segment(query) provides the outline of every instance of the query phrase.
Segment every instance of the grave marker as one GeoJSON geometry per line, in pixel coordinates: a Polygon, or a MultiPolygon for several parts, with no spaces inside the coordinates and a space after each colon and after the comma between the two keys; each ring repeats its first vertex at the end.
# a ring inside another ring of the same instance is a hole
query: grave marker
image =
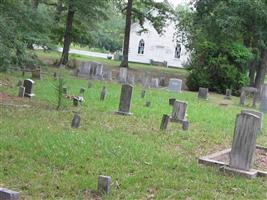
{"type": "Polygon", "coordinates": [[[133,90],[133,86],[128,84],[123,84],[121,90],[121,94],[120,98],[119,109],[117,113],[119,114],[126,115],[130,115],[133,113],[130,113],[131,103],[132,96],[133,90]]]}
{"type": "Polygon", "coordinates": [[[19,88],[19,92],[18,97],[22,97],[23,98],[25,94],[25,87],[21,86],[19,88]]]}
{"type": "Polygon", "coordinates": [[[231,99],[232,91],[231,89],[226,89],[226,93],[224,99],[229,99],[230,100],[231,99]]]}
{"type": "Polygon", "coordinates": [[[35,96],[33,93],[33,89],[34,81],[30,79],[26,79],[25,81],[24,79],[23,86],[24,88],[25,86],[25,92],[24,96],[27,97],[31,98],[31,97],[35,96]]]}
{"type": "Polygon", "coordinates": [[[188,130],[189,126],[189,123],[187,119],[186,120],[187,103],[182,101],[179,101],[175,100],[173,106],[172,114],[170,120],[171,122],[175,122],[180,123],[182,124],[183,130],[188,130]]]}
{"type": "Polygon", "coordinates": [[[78,114],[75,114],[72,120],[71,127],[74,128],[78,128],[80,126],[80,122],[81,118],[78,114]]]}
{"type": "Polygon", "coordinates": [[[128,69],[124,67],[121,67],[119,73],[119,82],[122,83],[126,83],[127,81],[127,79],[128,69]]]}
{"type": "Polygon", "coordinates": [[[161,130],[166,130],[169,122],[170,120],[170,116],[166,114],[164,114],[162,118],[160,129],[161,130]]]}
{"type": "Polygon", "coordinates": [[[180,93],[182,88],[182,80],[179,79],[175,79],[173,78],[169,80],[169,85],[168,89],[173,92],[176,92],[180,93]]]}
{"type": "Polygon", "coordinates": [[[106,176],[100,175],[98,178],[98,192],[102,194],[108,194],[110,192],[111,182],[111,178],[110,176],[106,176]]]}
{"type": "Polygon", "coordinates": [[[199,90],[198,94],[198,98],[199,98],[203,99],[208,100],[208,92],[209,92],[208,88],[204,88],[200,87],[199,90]]]}
{"type": "Polygon", "coordinates": [[[159,86],[159,79],[157,78],[152,78],[150,83],[150,87],[154,88],[158,88],[159,86]]]}
{"type": "Polygon", "coordinates": [[[106,97],[107,93],[106,87],[104,85],[103,87],[100,94],[100,101],[104,101],[106,97]]]}
{"type": "Polygon", "coordinates": [[[16,191],[9,190],[5,188],[0,188],[0,200],[19,200],[20,198],[20,193],[18,192],[14,192],[16,191]]]}
{"type": "Polygon", "coordinates": [[[262,84],[261,93],[260,107],[260,111],[264,113],[267,113],[267,86],[265,83],[263,86],[262,84]]]}

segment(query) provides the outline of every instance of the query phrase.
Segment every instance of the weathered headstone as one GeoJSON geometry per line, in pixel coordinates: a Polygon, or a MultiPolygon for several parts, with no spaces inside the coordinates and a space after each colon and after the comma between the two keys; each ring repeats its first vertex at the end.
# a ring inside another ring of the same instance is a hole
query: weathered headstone
{"type": "Polygon", "coordinates": [[[144,91],[143,89],[141,92],[141,98],[144,98],[146,93],[145,89],[144,91]]]}
{"type": "Polygon", "coordinates": [[[18,192],[14,192],[16,191],[9,190],[5,188],[0,188],[0,200],[19,200],[20,198],[20,193],[18,192]]]}
{"type": "Polygon", "coordinates": [[[105,86],[103,86],[103,87],[100,94],[100,101],[104,101],[106,97],[107,93],[107,90],[105,86]]]}
{"type": "Polygon", "coordinates": [[[71,127],[74,128],[78,128],[80,125],[81,118],[79,114],[76,113],[73,118],[72,120],[71,127]]]}
{"type": "Polygon", "coordinates": [[[170,98],[169,101],[169,105],[172,106],[175,104],[173,103],[177,100],[174,98],[170,98]]]}
{"type": "Polygon", "coordinates": [[[151,81],[150,86],[153,88],[158,88],[159,86],[159,79],[157,78],[152,78],[151,81]]]}
{"type": "Polygon", "coordinates": [[[164,114],[162,118],[160,129],[161,130],[166,130],[169,122],[170,120],[170,116],[166,114],[164,114]]]}
{"type": "Polygon", "coordinates": [[[208,98],[208,90],[209,92],[208,88],[204,88],[200,87],[199,90],[198,94],[198,98],[204,99],[207,100],[208,98]]]}
{"type": "Polygon", "coordinates": [[[26,79],[25,81],[24,79],[23,86],[24,88],[25,86],[25,92],[24,96],[27,97],[31,98],[31,97],[35,96],[33,93],[33,89],[34,81],[30,79],[26,79]]]}
{"type": "Polygon", "coordinates": [[[35,79],[41,79],[41,69],[39,68],[37,69],[33,69],[32,72],[32,78],[35,79]]]}
{"type": "Polygon", "coordinates": [[[175,100],[173,104],[173,108],[172,113],[170,120],[172,122],[174,122],[181,123],[183,127],[183,130],[188,130],[189,127],[189,123],[187,119],[186,120],[187,103],[182,101],[179,101],[175,100]]]}
{"type": "Polygon", "coordinates": [[[171,91],[180,93],[182,88],[182,80],[178,79],[175,79],[173,78],[169,80],[169,85],[168,89],[171,91]]]}
{"type": "Polygon", "coordinates": [[[110,176],[106,176],[100,175],[98,178],[98,192],[101,194],[108,194],[110,192],[111,182],[111,178],[110,176]]]}
{"type": "Polygon", "coordinates": [[[124,67],[122,67],[121,69],[120,67],[119,76],[119,82],[122,83],[126,83],[127,81],[127,79],[128,69],[124,67]]]}
{"type": "Polygon", "coordinates": [[[128,84],[123,84],[121,90],[121,94],[120,98],[119,109],[117,113],[119,114],[126,115],[130,115],[133,113],[130,113],[131,103],[132,96],[133,90],[133,86],[128,84]]]}
{"type": "Polygon", "coordinates": [[[161,87],[165,87],[167,84],[166,78],[164,77],[160,77],[159,80],[159,84],[161,87]]]}
{"type": "Polygon", "coordinates": [[[226,89],[226,93],[224,99],[231,99],[232,91],[231,89],[226,89]]]}
{"type": "Polygon", "coordinates": [[[263,84],[261,88],[260,103],[260,111],[264,113],[267,113],[267,86],[265,83],[264,86],[263,84]]]}
{"type": "Polygon", "coordinates": [[[230,162],[229,166],[232,168],[241,170],[250,171],[251,169],[252,164],[256,147],[256,137],[259,131],[260,123],[260,119],[258,116],[248,113],[242,113],[238,115],[237,114],[235,129],[234,137],[232,147],[230,154],[230,162]]]}
{"type": "Polygon", "coordinates": [[[243,87],[241,90],[240,100],[240,104],[241,106],[245,105],[246,96],[248,95],[252,95],[253,97],[253,105],[251,106],[255,107],[256,105],[258,94],[258,89],[253,87],[243,87]]]}
{"type": "Polygon", "coordinates": [[[24,97],[25,93],[25,87],[21,86],[20,85],[19,90],[18,97],[24,97]]]}
{"type": "Polygon", "coordinates": [[[96,72],[95,75],[97,79],[102,80],[103,78],[103,65],[102,64],[98,64],[96,68],[96,72]]]}
{"type": "Polygon", "coordinates": [[[260,134],[263,129],[263,125],[264,121],[263,123],[264,115],[262,112],[260,112],[253,110],[242,110],[241,113],[247,113],[255,115],[259,117],[260,119],[260,125],[259,129],[261,130],[259,132],[260,134]]]}

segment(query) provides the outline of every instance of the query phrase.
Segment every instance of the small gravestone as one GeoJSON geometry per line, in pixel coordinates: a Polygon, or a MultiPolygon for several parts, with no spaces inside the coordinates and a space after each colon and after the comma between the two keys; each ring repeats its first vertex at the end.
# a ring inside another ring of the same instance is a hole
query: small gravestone
{"type": "Polygon", "coordinates": [[[67,87],[63,87],[62,90],[64,95],[68,94],[67,93],[67,87]]]}
{"type": "Polygon", "coordinates": [[[38,69],[34,69],[32,72],[32,78],[35,79],[41,79],[41,70],[39,67],[38,69]]]}
{"type": "Polygon", "coordinates": [[[151,86],[150,81],[151,81],[149,76],[148,75],[144,75],[146,76],[143,76],[142,81],[142,85],[143,83],[144,88],[150,88],[150,84],[151,86]]]}
{"type": "Polygon", "coordinates": [[[98,192],[101,194],[108,194],[110,192],[111,182],[111,178],[110,176],[106,176],[100,175],[98,178],[98,192]]]}
{"type": "Polygon", "coordinates": [[[254,156],[256,149],[256,137],[259,131],[260,123],[260,119],[258,116],[248,113],[242,113],[238,115],[237,114],[236,123],[234,137],[232,147],[230,154],[230,165],[229,163],[230,168],[238,169],[239,170],[250,171],[251,169],[254,156]]]}
{"type": "Polygon", "coordinates": [[[232,91],[231,89],[226,89],[226,93],[224,99],[229,99],[230,100],[231,99],[232,91]]]}
{"type": "Polygon", "coordinates": [[[149,101],[147,101],[145,105],[145,107],[150,107],[151,106],[151,102],[149,101]]]}
{"type": "Polygon", "coordinates": [[[108,81],[112,81],[112,71],[105,71],[103,74],[103,78],[108,81]]]}
{"type": "Polygon", "coordinates": [[[240,104],[241,106],[245,105],[246,98],[248,95],[252,95],[253,97],[253,101],[252,106],[255,107],[256,107],[256,103],[258,95],[258,89],[253,87],[243,87],[241,90],[240,100],[240,104]]]}
{"type": "Polygon", "coordinates": [[[169,81],[169,85],[168,89],[173,92],[177,92],[180,93],[182,88],[182,80],[178,79],[170,79],[169,81]]]}
{"type": "Polygon", "coordinates": [[[80,95],[84,95],[85,91],[85,88],[80,88],[80,95]]]}
{"type": "Polygon", "coordinates": [[[182,101],[179,101],[175,100],[173,106],[172,114],[170,120],[171,122],[175,122],[180,123],[182,124],[183,130],[188,130],[189,126],[189,123],[187,119],[186,118],[187,107],[187,103],[182,101]]]}
{"type": "Polygon", "coordinates": [[[104,101],[106,97],[107,93],[106,87],[104,85],[103,87],[100,94],[100,101],[104,101]]]}
{"type": "Polygon", "coordinates": [[[261,89],[261,93],[260,98],[261,99],[260,102],[260,111],[264,113],[267,113],[267,85],[265,84],[264,84],[261,89]]]}
{"type": "Polygon", "coordinates": [[[25,87],[21,86],[19,88],[19,92],[18,97],[22,97],[23,98],[25,94],[25,87]]]}
{"type": "Polygon", "coordinates": [[[17,86],[23,86],[23,81],[21,80],[19,80],[17,84],[17,86]]]}
{"type": "Polygon", "coordinates": [[[75,114],[72,120],[71,127],[74,128],[78,128],[80,126],[80,122],[81,118],[78,114],[75,114]]]}
{"type": "Polygon", "coordinates": [[[126,115],[130,115],[133,113],[130,113],[131,103],[132,96],[133,90],[133,86],[128,84],[123,84],[121,89],[121,93],[119,106],[119,110],[116,112],[119,114],[126,115]]]}
{"type": "Polygon", "coordinates": [[[121,69],[120,67],[119,76],[119,82],[122,83],[126,83],[127,81],[127,79],[128,69],[124,67],[122,67],[121,69]]]}
{"type": "Polygon", "coordinates": [[[255,115],[259,117],[260,119],[260,125],[259,129],[261,130],[259,132],[260,134],[263,129],[263,125],[264,121],[263,122],[264,116],[265,115],[261,112],[260,112],[253,110],[242,110],[241,113],[247,113],[255,115]]]}
{"type": "Polygon", "coordinates": [[[177,100],[174,98],[170,98],[169,101],[169,105],[172,106],[175,104],[173,103],[177,100]]]}
{"type": "Polygon", "coordinates": [[[33,93],[33,89],[34,81],[30,79],[26,79],[25,81],[24,79],[23,86],[25,88],[25,92],[24,96],[27,97],[31,98],[32,97],[36,95],[34,94],[33,93]]]}
{"type": "Polygon", "coordinates": [[[161,130],[166,130],[169,122],[170,120],[170,116],[166,114],[164,114],[162,118],[160,129],[161,130]]]}
{"type": "Polygon", "coordinates": [[[144,98],[146,93],[145,89],[144,91],[143,89],[141,92],[141,98],[144,98]]]}
{"type": "Polygon", "coordinates": [[[104,65],[101,64],[97,65],[96,70],[96,71],[95,75],[97,79],[102,80],[103,78],[103,66],[104,65]]]}
{"type": "Polygon", "coordinates": [[[90,80],[88,83],[88,88],[91,88],[92,86],[92,82],[90,80]]]}
{"type": "Polygon", "coordinates": [[[157,78],[152,78],[150,83],[150,87],[154,88],[158,88],[159,86],[159,79],[157,78]]]}
{"type": "Polygon", "coordinates": [[[208,100],[208,92],[209,92],[208,88],[204,88],[200,87],[199,90],[198,94],[198,98],[208,100]]]}
{"type": "Polygon", "coordinates": [[[16,191],[9,190],[5,188],[0,188],[0,200],[19,200],[20,198],[20,193],[18,192],[14,192],[16,191]]]}
{"type": "Polygon", "coordinates": [[[167,82],[165,77],[160,77],[159,80],[159,85],[163,87],[164,87],[168,84],[165,82],[167,82]]]}

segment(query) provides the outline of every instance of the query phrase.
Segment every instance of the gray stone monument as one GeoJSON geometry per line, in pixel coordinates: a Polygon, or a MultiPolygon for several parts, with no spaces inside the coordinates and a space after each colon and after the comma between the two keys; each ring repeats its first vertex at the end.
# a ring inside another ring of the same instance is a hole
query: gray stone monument
{"type": "Polygon", "coordinates": [[[172,114],[170,120],[172,122],[174,122],[181,123],[183,127],[183,130],[188,130],[189,127],[189,123],[187,119],[186,118],[187,107],[187,103],[182,101],[179,101],[175,100],[173,106],[172,114]]]}
{"type": "Polygon", "coordinates": [[[34,94],[33,93],[33,89],[34,81],[30,79],[26,79],[25,81],[24,79],[23,86],[24,88],[25,86],[25,92],[24,96],[27,97],[31,98],[32,97],[36,95],[34,94]]]}
{"type": "Polygon", "coordinates": [[[80,126],[80,122],[81,118],[80,115],[79,115],[76,113],[73,118],[71,125],[72,128],[78,128],[80,126]]]}
{"type": "Polygon", "coordinates": [[[0,188],[0,200],[19,200],[20,198],[20,193],[18,192],[12,191],[5,188],[0,188]]]}
{"type": "Polygon", "coordinates": [[[176,92],[180,93],[182,88],[182,80],[179,79],[175,79],[173,78],[169,80],[169,85],[168,89],[173,92],[176,92]]]}
{"type": "Polygon", "coordinates": [[[253,102],[252,106],[255,107],[256,107],[256,105],[258,94],[258,89],[253,87],[243,87],[241,90],[240,100],[240,104],[241,106],[245,105],[245,102],[247,95],[252,95],[253,97],[253,102]]]}
{"type": "Polygon", "coordinates": [[[169,122],[170,120],[170,116],[166,114],[164,114],[162,118],[160,129],[161,130],[166,130],[169,122]]]}
{"type": "Polygon", "coordinates": [[[103,78],[103,65],[102,64],[98,64],[96,68],[96,72],[95,75],[97,79],[102,80],[103,78]]]}
{"type": "Polygon", "coordinates": [[[150,87],[154,88],[158,88],[159,86],[159,79],[157,78],[152,78],[150,83],[150,87]]]}
{"type": "Polygon", "coordinates": [[[264,86],[263,84],[261,88],[260,103],[260,111],[264,113],[267,113],[267,86],[265,83],[264,86]]]}
{"type": "Polygon", "coordinates": [[[260,119],[258,116],[248,113],[242,113],[238,115],[237,114],[235,130],[232,147],[230,154],[230,165],[229,163],[230,168],[238,169],[239,170],[250,171],[251,169],[255,151],[256,151],[256,137],[259,131],[260,123],[260,119]]]}
{"type": "Polygon", "coordinates": [[[198,98],[208,100],[208,92],[209,92],[208,88],[204,88],[200,87],[199,90],[198,94],[198,98]]]}
{"type": "Polygon", "coordinates": [[[104,101],[106,99],[107,91],[106,87],[104,85],[103,87],[100,94],[100,101],[104,101]]]}
{"type": "Polygon", "coordinates": [[[127,81],[128,69],[123,67],[121,69],[120,67],[119,76],[119,82],[122,83],[126,83],[127,81]]]}
{"type": "Polygon", "coordinates": [[[130,115],[133,113],[130,113],[131,103],[132,96],[133,90],[133,86],[128,84],[123,84],[121,89],[121,93],[119,106],[119,110],[116,112],[119,114],[126,115],[130,115]]]}
{"type": "Polygon", "coordinates": [[[231,89],[226,89],[226,93],[224,99],[229,99],[230,100],[231,99],[232,91],[231,89]]]}
{"type": "Polygon", "coordinates": [[[111,184],[111,178],[110,176],[106,176],[100,175],[98,178],[98,192],[102,194],[108,194],[110,192],[111,184]]]}
{"type": "Polygon", "coordinates": [[[21,86],[19,88],[19,92],[18,97],[22,97],[23,98],[25,94],[25,87],[21,86]]]}
{"type": "Polygon", "coordinates": [[[39,68],[35,69],[33,69],[32,72],[32,79],[41,79],[41,69],[39,68]]]}
{"type": "Polygon", "coordinates": [[[259,117],[260,119],[260,125],[259,129],[261,130],[259,132],[260,134],[263,129],[263,125],[264,121],[263,122],[264,116],[265,115],[261,112],[260,112],[253,110],[242,110],[241,113],[247,113],[255,115],[259,117]]]}

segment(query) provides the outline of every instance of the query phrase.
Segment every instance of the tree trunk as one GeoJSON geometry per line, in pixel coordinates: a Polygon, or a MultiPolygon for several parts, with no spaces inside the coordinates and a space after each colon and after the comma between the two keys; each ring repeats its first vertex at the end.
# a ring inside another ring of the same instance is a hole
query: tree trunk
{"type": "Polygon", "coordinates": [[[132,8],[133,0],[128,0],[127,9],[126,17],[125,32],[124,38],[123,55],[123,59],[120,66],[121,67],[129,68],[128,63],[129,46],[130,38],[131,24],[132,12],[132,8]]]}
{"type": "Polygon", "coordinates": [[[72,30],[73,22],[75,11],[74,11],[72,6],[70,5],[69,4],[68,11],[66,26],[64,37],[64,43],[63,50],[60,62],[59,61],[59,65],[64,64],[62,65],[66,65],[68,63],[69,51],[72,40],[72,30]]]}
{"type": "Polygon", "coordinates": [[[267,60],[267,49],[263,49],[261,53],[261,60],[259,66],[258,65],[255,81],[255,86],[256,88],[260,88],[260,87],[264,82],[266,72],[267,60]]]}

